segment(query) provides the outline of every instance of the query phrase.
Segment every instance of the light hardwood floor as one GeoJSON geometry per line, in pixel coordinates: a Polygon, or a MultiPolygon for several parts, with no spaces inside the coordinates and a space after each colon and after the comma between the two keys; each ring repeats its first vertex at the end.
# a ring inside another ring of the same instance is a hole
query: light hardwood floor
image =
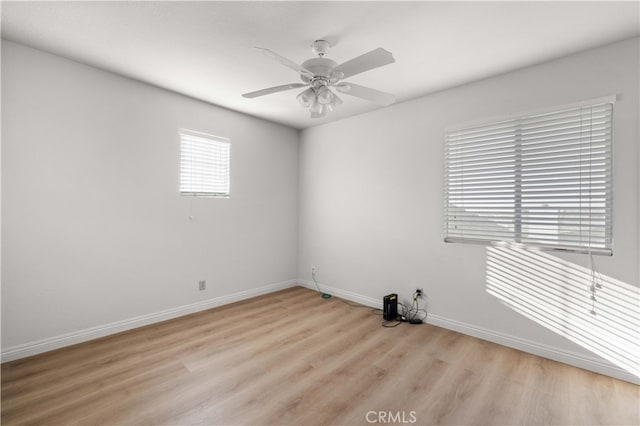
{"type": "Polygon", "coordinates": [[[638,386],[589,372],[433,326],[403,324],[394,328],[380,327],[381,317],[373,314],[369,308],[352,307],[334,298],[326,300],[310,290],[297,287],[2,365],[2,424],[299,424],[369,424],[367,420],[380,420],[378,412],[392,413],[393,419],[418,424],[499,424],[503,425],[568,424],[640,424],[638,386]]]}

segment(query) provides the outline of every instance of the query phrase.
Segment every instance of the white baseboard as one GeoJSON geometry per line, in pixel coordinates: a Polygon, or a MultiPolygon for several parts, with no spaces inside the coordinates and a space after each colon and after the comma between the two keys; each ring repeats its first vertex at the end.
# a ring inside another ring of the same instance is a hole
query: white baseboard
{"type": "MultiPolygon", "coordinates": [[[[104,325],[81,330],[3,349],[0,356],[2,362],[11,361],[98,338],[158,322],[216,307],[299,285],[311,289],[316,290],[315,284],[311,281],[298,279],[286,281],[203,301],[104,325]]],[[[620,368],[601,360],[499,332],[435,315],[430,313],[427,323],[550,359],[636,384],[640,384],[640,378],[620,368]]],[[[320,284],[321,291],[374,308],[382,308],[381,300],[326,285],[320,284]]]]}
{"type": "MultiPolygon", "coordinates": [[[[616,366],[596,358],[535,342],[529,340],[454,320],[429,313],[426,323],[458,332],[525,352],[618,379],[640,385],[640,377],[616,366]]],[[[376,308],[382,308],[382,301],[319,283],[321,291],[329,293],[342,298],[376,308]]],[[[298,285],[316,290],[314,281],[298,280],[298,285]]]]}
{"type": "Polygon", "coordinates": [[[3,348],[0,357],[2,363],[30,356],[98,338],[162,321],[197,312],[235,302],[284,289],[298,285],[296,279],[277,283],[206,300],[128,319],[72,332],[7,348],[3,348]]]}
{"type": "Polygon", "coordinates": [[[427,323],[458,332],[529,353],[587,370],[636,384],[640,384],[640,378],[629,372],[623,369],[595,358],[551,346],[495,331],[445,318],[437,315],[430,314],[427,323]]]}
{"type": "MultiPolygon", "coordinates": [[[[374,308],[382,309],[382,301],[377,299],[361,295],[348,291],[325,285],[326,284],[320,284],[320,291],[333,295],[374,308]]],[[[316,291],[316,287],[313,281],[303,280],[298,279],[297,282],[299,286],[305,287],[316,291]]]]}

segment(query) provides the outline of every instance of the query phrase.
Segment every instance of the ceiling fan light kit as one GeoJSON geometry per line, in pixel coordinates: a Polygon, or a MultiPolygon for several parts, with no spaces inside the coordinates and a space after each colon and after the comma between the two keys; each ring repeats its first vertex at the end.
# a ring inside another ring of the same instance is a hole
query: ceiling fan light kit
{"type": "Polygon", "coordinates": [[[329,88],[334,88],[339,92],[374,102],[385,106],[394,103],[396,96],[363,86],[341,81],[342,79],[395,62],[391,53],[381,48],[375,49],[341,64],[325,57],[330,47],[330,43],[325,40],[316,40],[311,44],[312,52],[318,56],[310,59],[300,65],[268,49],[255,47],[266,56],[298,72],[303,83],[292,83],[243,94],[246,99],[298,88],[308,87],[295,97],[302,106],[309,109],[312,118],[317,118],[325,116],[327,112],[331,112],[335,107],[344,102],[329,88]]]}

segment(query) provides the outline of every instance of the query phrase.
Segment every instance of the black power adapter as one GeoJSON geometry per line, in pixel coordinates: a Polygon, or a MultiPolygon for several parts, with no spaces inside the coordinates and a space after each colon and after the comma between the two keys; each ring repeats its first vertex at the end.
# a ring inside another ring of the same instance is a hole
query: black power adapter
{"type": "Polygon", "coordinates": [[[393,293],[383,297],[383,319],[386,321],[393,321],[397,319],[398,313],[397,309],[398,305],[397,294],[393,293]]]}

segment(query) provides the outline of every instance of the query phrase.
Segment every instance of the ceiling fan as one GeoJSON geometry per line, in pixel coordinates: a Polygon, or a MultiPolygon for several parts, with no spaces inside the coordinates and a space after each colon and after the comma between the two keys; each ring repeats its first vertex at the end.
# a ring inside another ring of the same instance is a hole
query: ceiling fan
{"type": "Polygon", "coordinates": [[[297,99],[303,107],[309,108],[312,118],[323,117],[342,101],[331,88],[339,92],[374,102],[384,106],[392,104],[396,100],[394,95],[356,84],[342,81],[343,79],[395,62],[391,53],[382,48],[378,48],[340,64],[325,57],[330,47],[330,43],[325,40],[315,40],[311,46],[313,52],[318,56],[304,62],[300,65],[268,49],[255,47],[266,56],[299,73],[302,83],[292,83],[243,94],[244,98],[253,98],[283,91],[305,87],[309,87],[298,95],[297,99]]]}

